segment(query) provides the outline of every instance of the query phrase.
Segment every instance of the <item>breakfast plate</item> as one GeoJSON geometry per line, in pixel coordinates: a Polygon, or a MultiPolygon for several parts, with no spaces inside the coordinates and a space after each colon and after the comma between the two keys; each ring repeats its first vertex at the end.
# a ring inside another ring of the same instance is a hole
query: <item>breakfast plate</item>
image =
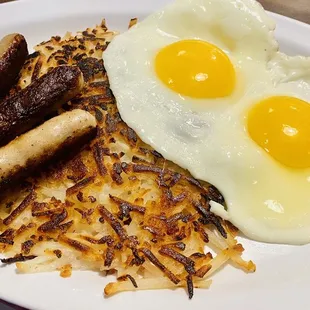
{"type": "MultiPolygon", "coordinates": [[[[310,305],[308,298],[310,266],[310,245],[300,246],[293,246],[268,244],[251,241],[246,238],[240,237],[241,242],[246,250],[244,255],[246,259],[251,259],[257,264],[257,271],[253,274],[246,274],[241,271],[228,266],[221,272],[215,275],[213,283],[209,290],[196,290],[194,298],[189,301],[182,289],[174,290],[129,292],[123,293],[107,298],[103,294],[103,287],[111,280],[95,272],[83,271],[73,272],[71,278],[60,278],[59,273],[19,274],[15,271],[15,266],[0,266],[0,298],[31,309],[98,309],[103,307],[117,309],[125,307],[139,309],[146,308],[151,310],[174,307],[180,309],[204,307],[218,309],[235,308],[256,310],[276,308],[287,309],[295,308],[300,309],[308,309],[310,305]]],[[[0,6],[0,37],[13,32],[21,32],[27,39],[30,47],[54,35],[63,35],[68,31],[76,31],[99,24],[102,18],[106,19],[108,27],[113,30],[125,30],[130,19],[134,17],[142,18],[169,2],[168,0],[153,1],[149,0],[134,0],[130,1],[118,0],[98,0],[86,1],[76,0],[58,1],[21,0],[15,3],[11,3],[0,6]]],[[[282,16],[272,14],[278,26],[276,34],[279,41],[281,50],[291,55],[301,55],[310,56],[310,42],[308,38],[310,31],[310,26],[282,16]]]]}

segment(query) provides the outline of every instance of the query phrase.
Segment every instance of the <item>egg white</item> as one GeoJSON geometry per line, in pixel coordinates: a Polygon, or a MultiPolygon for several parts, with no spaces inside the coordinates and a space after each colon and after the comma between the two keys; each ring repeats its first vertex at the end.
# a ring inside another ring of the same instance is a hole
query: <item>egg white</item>
{"type": "Polygon", "coordinates": [[[276,95],[297,97],[310,103],[310,59],[298,57],[290,58],[278,52],[278,45],[273,36],[275,24],[255,0],[177,0],[163,10],[152,15],[125,33],[118,36],[112,41],[104,55],[104,62],[112,90],[116,98],[119,111],[125,122],[137,132],[141,139],[163,154],[168,159],[189,170],[194,177],[212,183],[221,191],[225,198],[227,205],[227,212],[213,204],[214,211],[227,218],[249,237],[260,241],[298,244],[310,242],[310,173],[308,169],[300,171],[288,169],[278,163],[256,145],[249,137],[246,130],[246,115],[250,107],[264,99],[276,95]],[[154,68],[154,60],[157,53],[164,47],[174,42],[186,39],[198,39],[207,41],[219,47],[229,56],[236,70],[237,84],[235,92],[229,97],[217,99],[195,99],[180,96],[169,89],[157,78],[154,68]]]}

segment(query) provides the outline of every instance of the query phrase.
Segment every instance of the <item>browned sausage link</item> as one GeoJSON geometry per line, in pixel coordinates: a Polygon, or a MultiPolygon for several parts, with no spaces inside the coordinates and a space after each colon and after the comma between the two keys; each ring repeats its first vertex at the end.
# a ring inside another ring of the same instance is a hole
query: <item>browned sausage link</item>
{"type": "Polygon", "coordinates": [[[96,122],[95,117],[88,112],[76,109],[62,114],[47,121],[36,128],[31,130],[12,141],[8,144],[0,148],[0,191],[10,185],[15,181],[18,181],[28,176],[35,170],[40,171],[40,169],[50,163],[52,163],[59,158],[63,159],[72,152],[80,148],[83,144],[87,143],[92,139],[96,132],[96,122]]]}
{"type": "Polygon", "coordinates": [[[14,84],[19,73],[28,55],[28,51],[27,44],[25,39],[22,35],[18,34],[10,34],[1,39],[0,44],[0,97],[4,97],[5,95],[14,84]]]}
{"type": "Polygon", "coordinates": [[[37,125],[44,122],[44,117],[51,112],[56,110],[64,103],[76,96],[81,90],[83,86],[83,77],[79,68],[70,66],[60,66],[52,70],[35,81],[27,87],[6,99],[0,103],[0,145],[4,145],[17,136],[27,131],[37,125]]]}

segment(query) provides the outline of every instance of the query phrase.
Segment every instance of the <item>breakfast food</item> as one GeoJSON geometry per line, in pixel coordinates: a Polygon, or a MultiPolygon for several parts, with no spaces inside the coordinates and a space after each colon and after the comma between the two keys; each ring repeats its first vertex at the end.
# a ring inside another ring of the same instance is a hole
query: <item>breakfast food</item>
{"type": "Polygon", "coordinates": [[[36,73],[34,73],[31,84],[25,88],[16,92],[6,99],[1,102],[0,107],[0,145],[2,146],[33,127],[43,122],[45,117],[52,112],[56,111],[65,103],[79,94],[83,86],[83,78],[82,73],[78,67],[70,66],[62,66],[51,70],[36,80],[36,73]]]}
{"type": "Polygon", "coordinates": [[[25,39],[22,35],[14,33],[6,36],[0,40],[0,98],[5,96],[7,92],[12,86],[16,81],[18,74],[22,67],[28,55],[27,43],[25,39]]]}
{"type": "Polygon", "coordinates": [[[110,89],[102,59],[102,54],[117,33],[108,31],[104,23],[93,29],[88,29],[74,36],[56,37],[35,47],[36,52],[27,61],[21,72],[17,88],[25,89],[35,73],[39,78],[51,68],[63,65],[79,67],[83,74],[85,83],[80,95],[63,106],[60,112],[82,109],[94,115],[98,126],[96,138],[70,160],[61,161],[29,179],[17,189],[13,188],[2,196],[0,211],[0,250],[7,257],[1,260],[5,264],[15,263],[19,272],[28,273],[58,270],[64,278],[69,276],[72,270],[93,270],[109,274],[114,273],[118,280],[105,286],[105,294],[109,296],[121,291],[186,287],[191,298],[194,287],[207,288],[210,284],[210,276],[230,261],[248,272],[255,271],[255,265],[242,259],[243,247],[236,240],[237,229],[211,212],[209,200],[223,204],[223,197],[213,186],[196,180],[186,171],[166,160],[156,151],[142,142],[135,132],[122,121],[110,89]]]}
{"type": "Polygon", "coordinates": [[[177,0],[159,12],[153,14],[113,40],[103,56],[110,83],[122,119],[137,132],[140,138],[167,158],[190,172],[195,178],[209,182],[218,188],[225,198],[226,206],[211,202],[213,212],[232,222],[247,236],[255,240],[278,243],[301,244],[310,242],[309,181],[310,171],[310,125],[310,58],[290,57],[280,53],[274,35],[275,24],[259,4],[253,0],[234,1],[230,0],[177,0]]]}
{"type": "Polygon", "coordinates": [[[88,142],[94,135],[96,127],[96,120],[91,114],[82,110],[77,109],[64,113],[47,121],[40,126],[20,136],[8,144],[0,149],[0,188],[3,189],[5,185],[11,185],[12,181],[16,180],[29,175],[29,173],[40,167],[44,163],[60,154],[64,155],[72,149],[79,146],[83,142],[88,142]]]}

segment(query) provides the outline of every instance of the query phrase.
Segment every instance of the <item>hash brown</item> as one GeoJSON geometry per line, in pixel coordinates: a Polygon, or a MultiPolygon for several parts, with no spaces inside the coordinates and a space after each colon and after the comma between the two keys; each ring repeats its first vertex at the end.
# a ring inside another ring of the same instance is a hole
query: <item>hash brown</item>
{"type": "Polygon", "coordinates": [[[193,288],[209,288],[211,275],[229,261],[249,272],[256,271],[253,261],[246,262],[241,257],[243,249],[236,239],[237,229],[210,212],[209,200],[224,204],[223,196],[212,186],[194,179],[189,173],[165,159],[157,152],[141,141],[134,131],[123,122],[118,112],[114,97],[110,90],[102,58],[102,54],[116,33],[109,31],[103,21],[101,25],[73,35],[67,34],[64,38],[56,37],[35,47],[35,52],[29,56],[21,72],[18,84],[11,92],[24,88],[37,78],[58,65],[77,65],[84,74],[85,86],[81,94],[63,106],[58,112],[79,108],[91,112],[97,119],[97,136],[81,151],[39,173],[2,197],[0,212],[0,249],[8,258],[1,260],[5,264],[16,263],[18,271],[27,273],[59,270],[62,277],[68,277],[73,270],[93,270],[116,275],[117,281],[107,285],[104,291],[107,296],[123,291],[141,289],[157,289],[179,287],[186,287],[190,298],[193,296],[193,288]]]}

